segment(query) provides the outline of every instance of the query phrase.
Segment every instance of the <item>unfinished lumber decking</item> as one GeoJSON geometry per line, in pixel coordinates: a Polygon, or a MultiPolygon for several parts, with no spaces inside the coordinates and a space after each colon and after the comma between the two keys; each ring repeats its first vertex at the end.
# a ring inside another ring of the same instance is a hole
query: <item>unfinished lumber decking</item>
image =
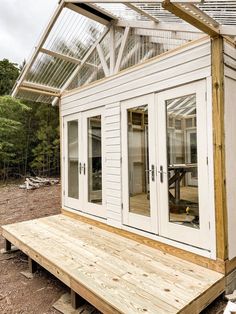
{"type": "Polygon", "coordinates": [[[225,290],[224,275],[202,267],[126,238],[61,214],[53,216],[2,226],[2,235],[31,258],[50,272],[103,313],[125,313],[129,314],[136,313],[198,313],[225,290]]]}

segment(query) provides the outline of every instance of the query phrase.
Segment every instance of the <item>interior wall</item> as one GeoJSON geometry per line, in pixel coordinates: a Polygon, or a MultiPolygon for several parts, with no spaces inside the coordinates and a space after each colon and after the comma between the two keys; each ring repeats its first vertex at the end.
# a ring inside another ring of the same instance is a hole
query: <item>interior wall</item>
{"type": "Polygon", "coordinates": [[[175,51],[159,57],[114,76],[95,83],[90,86],[84,87],[64,95],[61,101],[61,116],[66,116],[77,112],[84,111],[101,106],[105,106],[105,166],[105,193],[108,224],[119,227],[122,225],[122,200],[121,159],[121,139],[120,102],[124,100],[150,93],[161,91],[184,84],[206,78],[211,76],[211,47],[209,39],[204,39],[175,51]]]}
{"type": "Polygon", "coordinates": [[[227,202],[228,224],[228,236],[229,256],[229,260],[236,256],[236,49],[232,46],[225,42],[224,47],[224,61],[225,83],[225,127],[226,165],[226,192],[227,202]]]}

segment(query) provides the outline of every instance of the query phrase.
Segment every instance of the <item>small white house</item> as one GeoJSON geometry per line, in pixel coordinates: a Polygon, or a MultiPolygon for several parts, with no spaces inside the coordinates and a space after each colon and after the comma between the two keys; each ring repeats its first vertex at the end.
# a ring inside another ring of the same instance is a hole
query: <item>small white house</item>
{"type": "Polygon", "coordinates": [[[236,25],[236,2],[218,1],[167,1],[161,2],[142,1],[109,1],[75,1],[61,1],[35,52],[23,71],[13,92],[14,96],[60,106],[61,131],[62,197],[62,212],[69,215],[85,217],[113,227],[114,232],[128,232],[156,242],[156,248],[226,275],[229,290],[236,287],[236,234],[236,122],[236,51],[235,47],[236,25]]]}

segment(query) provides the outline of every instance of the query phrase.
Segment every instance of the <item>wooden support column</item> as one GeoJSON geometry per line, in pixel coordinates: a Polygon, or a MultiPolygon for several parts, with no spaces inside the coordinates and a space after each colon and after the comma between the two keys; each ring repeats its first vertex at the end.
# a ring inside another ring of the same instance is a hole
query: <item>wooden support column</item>
{"type": "Polygon", "coordinates": [[[5,238],[4,245],[5,252],[10,252],[11,250],[12,245],[11,242],[6,239],[5,238]]]}
{"type": "Polygon", "coordinates": [[[36,262],[29,257],[28,258],[28,262],[29,270],[32,274],[36,272],[38,267],[38,266],[37,262],[36,262]]]}
{"type": "Polygon", "coordinates": [[[226,181],[225,158],[225,147],[224,124],[224,76],[223,43],[223,38],[221,35],[211,39],[212,67],[212,96],[213,118],[213,133],[214,155],[214,174],[215,196],[216,229],[217,258],[224,260],[227,260],[228,256],[228,242],[227,219],[226,189],[226,181]]]}
{"type": "Polygon", "coordinates": [[[71,304],[74,309],[76,309],[80,306],[83,305],[86,301],[79,295],[73,290],[71,288],[71,304]]]}

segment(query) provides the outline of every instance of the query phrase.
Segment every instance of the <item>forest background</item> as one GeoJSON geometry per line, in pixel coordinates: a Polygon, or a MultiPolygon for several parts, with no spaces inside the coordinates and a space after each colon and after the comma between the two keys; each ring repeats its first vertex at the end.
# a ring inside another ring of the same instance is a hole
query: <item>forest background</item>
{"type": "Polygon", "coordinates": [[[10,180],[19,179],[29,175],[50,176],[59,176],[60,168],[60,143],[59,120],[58,107],[54,107],[50,105],[32,102],[18,100],[9,96],[22,68],[6,59],[0,60],[0,182],[7,182],[10,180]]]}

